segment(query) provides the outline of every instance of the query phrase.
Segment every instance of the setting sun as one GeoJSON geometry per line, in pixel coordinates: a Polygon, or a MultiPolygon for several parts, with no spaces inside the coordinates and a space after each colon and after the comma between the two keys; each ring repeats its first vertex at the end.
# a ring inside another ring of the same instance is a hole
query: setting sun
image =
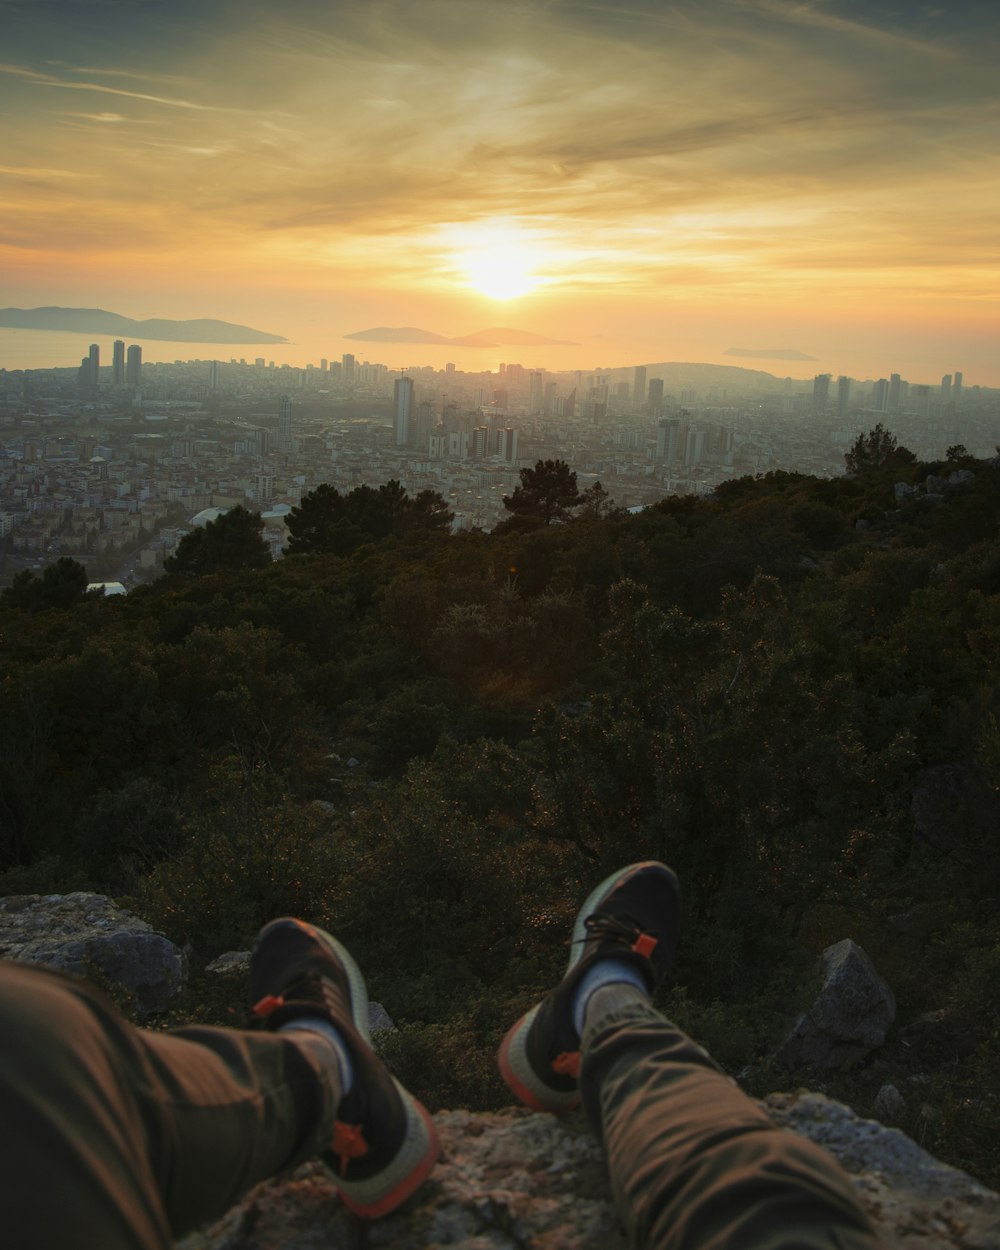
{"type": "Polygon", "coordinates": [[[547,282],[539,273],[541,257],[537,248],[522,230],[510,223],[495,222],[454,228],[449,231],[452,262],[463,285],[494,300],[509,300],[530,294],[547,282]]]}

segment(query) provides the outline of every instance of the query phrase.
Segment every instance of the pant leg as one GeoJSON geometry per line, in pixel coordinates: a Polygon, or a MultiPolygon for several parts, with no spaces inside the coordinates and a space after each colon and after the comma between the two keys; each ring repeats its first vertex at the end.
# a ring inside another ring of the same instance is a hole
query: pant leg
{"type": "Polygon", "coordinates": [[[633,1246],[662,1250],[876,1250],[881,1245],[853,1194],[848,1177],[827,1152],[795,1134],[775,1128],[769,1119],[714,1063],[700,1047],[646,1003],[639,1002],[588,1020],[582,1044],[581,1094],[590,1122],[605,1146],[616,1204],[633,1246]]]}
{"type": "Polygon", "coordinates": [[[178,1235],[225,1212],[252,1184],[317,1153],[328,1141],[339,1093],[318,1056],[282,1035],[200,1027],[161,1034],[134,1028],[122,1019],[104,996],[82,982],[42,968],[0,961],[0,1227],[12,1246],[100,1247],[104,1250],[167,1250],[178,1235]]]}

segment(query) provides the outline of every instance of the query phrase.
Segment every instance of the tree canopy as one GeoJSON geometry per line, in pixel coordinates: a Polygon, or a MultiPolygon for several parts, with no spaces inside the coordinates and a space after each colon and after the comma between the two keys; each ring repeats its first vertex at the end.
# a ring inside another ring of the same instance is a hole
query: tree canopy
{"type": "Polygon", "coordinates": [[[858,437],[845,456],[846,472],[852,476],[860,476],[870,471],[888,467],[901,468],[913,463],[917,457],[908,449],[898,445],[896,437],[879,422],[874,428],[858,437]]]}
{"type": "Polygon", "coordinates": [[[260,569],[271,562],[270,550],[263,536],[263,522],[260,513],[252,512],[241,506],[236,506],[205,525],[198,527],[182,538],[175,554],[164,562],[165,571],[188,576],[196,576],[242,569],[260,569]]]}
{"type": "Polygon", "coordinates": [[[454,516],[442,496],[431,489],[422,490],[412,500],[398,480],[391,480],[376,488],[361,484],[345,495],[330,484],[324,483],[305,495],[286,519],[290,540],[285,550],[288,555],[324,552],[346,555],[365,542],[377,541],[392,536],[448,532],[454,516]]]}
{"type": "Polygon", "coordinates": [[[514,516],[536,521],[546,525],[567,520],[583,500],[577,484],[577,476],[563,460],[538,460],[534,467],[520,470],[520,483],[511,495],[503,498],[504,507],[514,516]]]}

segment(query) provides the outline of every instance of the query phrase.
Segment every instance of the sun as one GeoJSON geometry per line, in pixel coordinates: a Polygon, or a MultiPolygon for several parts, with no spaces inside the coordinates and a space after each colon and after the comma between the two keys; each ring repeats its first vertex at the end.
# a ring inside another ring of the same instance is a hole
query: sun
{"type": "Polygon", "coordinates": [[[447,231],[450,260],[458,280],[465,286],[488,298],[500,301],[509,301],[532,293],[548,281],[541,272],[542,252],[537,243],[515,223],[493,221],[468,225],[455,225],[447,231]]]}

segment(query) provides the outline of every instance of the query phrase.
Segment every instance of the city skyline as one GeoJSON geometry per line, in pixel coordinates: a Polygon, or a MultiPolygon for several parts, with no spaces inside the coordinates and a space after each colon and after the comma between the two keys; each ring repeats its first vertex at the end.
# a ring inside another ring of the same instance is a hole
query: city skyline
{"type": "MultiPolygon", "coordinates": [[[[574,341],[574,346],[493,353],[538,368],[622,367],[659,360],[705,361],[791,374],[880,378],[895,370],[928,382],[962,368],[968,382],[998,387],[995,210],[1000,186],[995,65],[1000,19],[992,4],[968,0],[939,9],[923,4],[709,0],[699,4],[524,3],[498,10],[472,2],[325,4],[293,0],[276,15],[259,3],[150,6],[7,0],[0,96],[11,125],[0,174],[6,203],[0,246],[8,304],[109,306],[135,317],[214,317],[249,323],[309,346],[323,336],[333,357],[351,346],[342,336],[373,325],[421,325],[452,335],[499,324],[574,341]],[[735,346],[805,353],[809,362],[726,355],[735,346]]],[[[429,349],[391,352],[393,360],[432,363],[429,349]]]]}

